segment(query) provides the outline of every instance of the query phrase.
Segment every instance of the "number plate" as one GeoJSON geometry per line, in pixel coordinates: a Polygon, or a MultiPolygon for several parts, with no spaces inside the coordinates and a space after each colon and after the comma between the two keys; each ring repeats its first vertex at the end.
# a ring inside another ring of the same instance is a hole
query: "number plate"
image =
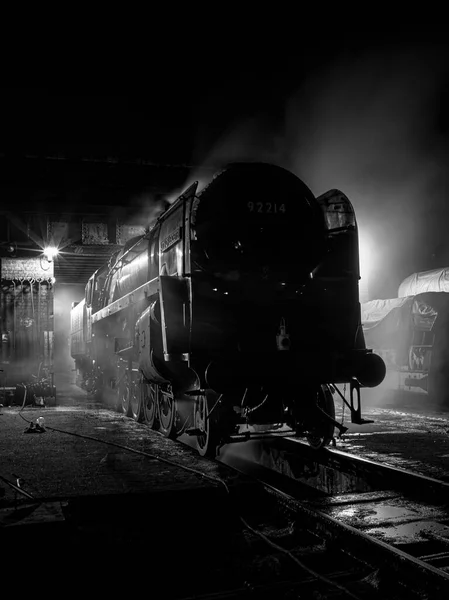
{"type": "Polygon", "coordinates": [[[247,203],[247,207],[248,211],[252,213],[271,214],[286,214],[286,205],[283,203],[261,202],[253,202],[251,201],[247,203]]]}

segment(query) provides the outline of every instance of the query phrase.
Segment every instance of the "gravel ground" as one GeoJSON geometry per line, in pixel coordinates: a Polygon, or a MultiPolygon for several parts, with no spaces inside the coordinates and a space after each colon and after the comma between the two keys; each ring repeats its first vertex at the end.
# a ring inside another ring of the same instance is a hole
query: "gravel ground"
{"type": "MultiPolygon", "coordinates": [[[[229,477],[220,465],[205,462],[191,449],[183,445],[169,441],[145,426],[112,411],[104,409],[88,398],[85,393],[73,386],[68,385],[58,395],[57,406],[41,408],[26,407],[22,412],[17,406],[1,408],[0,421],[0,475],[15,483],[19,477],[22,488],[37,498],[46,498],[85,495],[134,493],[184,489],[215,485],[207,482],[201,476],[151,458],[78,436],[82,435],[93,436],[104,441],[131,447],[155,455],[161,455],[173,461],[216,477],[229,477]],[[48,429],[45,433],[24,433],[29,424],[23,419],[35,422],[40,415],[44,417],[46,426],[65,430],[79,435],[69,435],[48,429]]],[[[14,492],[0,481],[0,485],[9,499],[14,492]]]]}

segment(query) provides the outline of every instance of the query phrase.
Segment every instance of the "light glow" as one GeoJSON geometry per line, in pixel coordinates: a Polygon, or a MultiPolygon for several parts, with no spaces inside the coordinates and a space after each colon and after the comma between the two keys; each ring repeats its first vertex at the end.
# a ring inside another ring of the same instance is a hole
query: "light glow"
{"type": "Polygon", "coordinates": [[[368,278],[370,273],[372,269],[372,254],[369,242],[365,239],[361,239],[360,242],[359,250],[360,272],[361,278],[368,278]]]}
{"type": "Polygon", "coordinates": [[[360,302],[367,302],[370,298],[369,289],[372,282],[372,277],[374,264],[375,254],[373,250],[373,245],[369,236],[367,234],[359,232],[359,253],[360,275],[359,289],[360,297],[360,302]]]}
{"type": "Polygon", "coordinates": [[[53,246],[48,246],[44,248],[43,253],[46,258],[50,263],[59,253],[59,251],[57,247],[53,246]]]}

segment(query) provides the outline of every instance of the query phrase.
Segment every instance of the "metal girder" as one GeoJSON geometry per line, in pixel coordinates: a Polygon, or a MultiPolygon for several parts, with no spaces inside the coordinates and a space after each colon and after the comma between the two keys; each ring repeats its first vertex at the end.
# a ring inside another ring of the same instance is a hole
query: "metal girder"
{"type": "MultiPolygon", "coordinates": [[[[205,166],[197,164],[157,162],[148,158],[138,156],[134,157],[126,158],[118,156],[90,156],[86,155],[76,156],[70,156],[63,152],[51,154],[47,153],[41,155],[24,152],[22,154],[10,156],[14,159],[57,161],[63,161],[112,164],[118,164],[169,169],[200,169],[210,171],[218,170],[216,165],[205,166]]],[[[10,158],[6,152],[0,152],[0,159],[6,159],[10,158]]]]}

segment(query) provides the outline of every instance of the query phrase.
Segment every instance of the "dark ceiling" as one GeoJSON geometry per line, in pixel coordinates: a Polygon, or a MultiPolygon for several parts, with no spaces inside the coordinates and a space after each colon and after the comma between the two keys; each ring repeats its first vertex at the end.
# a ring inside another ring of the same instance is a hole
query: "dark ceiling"
{"type": "Polygon", "coordinates": [[[48,227],[52,222],[68,224],[68,238],[74,242],[66,246],[55,260],[55,276],[58,284],[79,283],[85,284],[94,271],[100,267],[119,246],[120,240],[115,240],[117,225],[147,226],[156,209],[164,205],[164,199],[173,189],[182,187],[189,172],[189,167],[181,165],[171,166],[154,164],[141,159],[125,159],[118,157],[96,157],[62,153],[57,155],[37,156],[9,152],[0,157],[0,192],[2,199],[0,210],[0,256],[10,256],[7,250],[7,242],[13,242],[17,248],[14,257],[34,256],[45,243],[49,232],[48,227]],[[90,243],[86,246],[81,238],[81,222],[105,223],[108,227],[109,241],[107,245],[90,243]]]}

